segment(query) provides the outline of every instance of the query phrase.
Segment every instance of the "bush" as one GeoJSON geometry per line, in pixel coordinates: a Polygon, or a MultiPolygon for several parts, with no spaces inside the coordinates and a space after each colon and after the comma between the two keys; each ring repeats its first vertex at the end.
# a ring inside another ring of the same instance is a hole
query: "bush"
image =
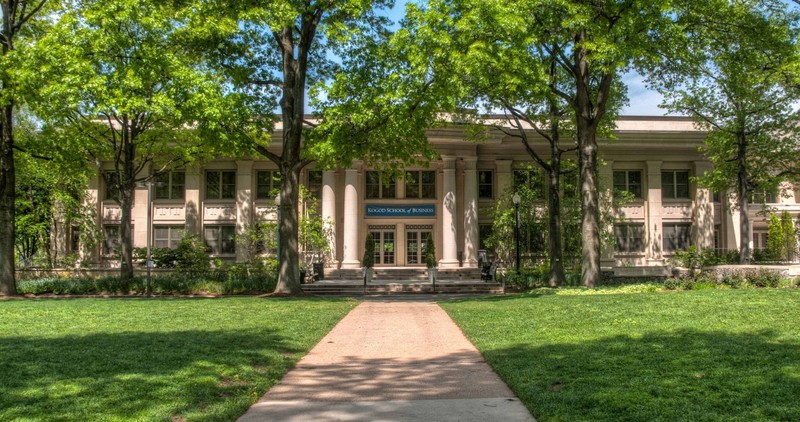
{"type": "Polygon", "coordinates": [[[362,266],[366,268],[372,268],[374,265],[375,242],[371,233],[366,235],[365,244],[365,248],[363,257],[362,262],[362,266]]]}
{"type": "Polygon", "coordinates": [[[433,268],[437,267],[438,261],[437,263],[436,256],[435,247],[432,234],[429,234],[425,241],[425,260],[427,268],[433,268]]]}

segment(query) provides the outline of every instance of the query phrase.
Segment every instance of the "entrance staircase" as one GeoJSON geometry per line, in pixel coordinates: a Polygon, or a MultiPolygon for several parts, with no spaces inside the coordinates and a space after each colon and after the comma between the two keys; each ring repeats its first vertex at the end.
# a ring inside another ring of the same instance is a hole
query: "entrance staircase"
{"type": "Polygon", "coordinates": [[[383,268],[379,267],[374,269],[372,282],[365,287],[361,269],[350,269],[326,270],[324,279],[312,284],[305,284],[301,286],[305,293],[317,295],[365,295],[418,294],[500,294],[504,293],[502,284],[497,283],[480,281],[480,270],[468,268],[439,269],[435,288],[428,280],[427,269],[417,267],[395,267],[383,268]]]}

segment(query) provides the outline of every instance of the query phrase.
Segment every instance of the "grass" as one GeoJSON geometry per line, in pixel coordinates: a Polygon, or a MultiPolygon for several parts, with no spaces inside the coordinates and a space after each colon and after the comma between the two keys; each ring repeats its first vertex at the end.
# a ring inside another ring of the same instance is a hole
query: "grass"
{"type": "Polygon", "coordinates": [[[446,302],[441,304],[490,363],[539,421],[719,421],[800,420],[800,290],[710,290],[658,293],[645,288],[624,287],[618,295],[610,288],[595,292],[578,289],[546,290],[517,296],[446,302]]]}
{"type": "Polygon", "coordinates": [[[0,301],[0,420],[31,421],[145,420],[160,421],[233,421],[273,385],[357,303],[350,300],[226,298],[222,299],[101,299],[0,301]]]}

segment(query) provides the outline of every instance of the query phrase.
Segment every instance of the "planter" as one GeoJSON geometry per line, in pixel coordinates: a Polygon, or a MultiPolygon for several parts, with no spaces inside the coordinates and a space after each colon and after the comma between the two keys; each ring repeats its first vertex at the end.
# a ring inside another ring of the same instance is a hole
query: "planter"
{"type": "Polygon", "coordinates": [[[364,267],[363,270],[363,275],[365,283],[365,284],[369,284],[372,282],[373,272],[373,268],[369,267],[371,268],[364,267]]]}
{"type": "Polygon", "coordinates": [[[432,268],[428,268],[428,275],[429,281],[431,284],[435,283],[437,276],[438,269],[434,267],[432,268]]]}

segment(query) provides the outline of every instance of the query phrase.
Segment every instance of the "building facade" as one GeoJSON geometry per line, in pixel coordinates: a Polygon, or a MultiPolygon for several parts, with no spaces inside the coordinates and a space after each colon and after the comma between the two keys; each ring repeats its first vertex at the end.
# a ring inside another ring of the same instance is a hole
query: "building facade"
{"type": "MultiPolygon", "coordinates": [[[[440,155],[426,167],[407,167],[405,174],[392,180],[358,162],[335,170],[304,169],[301,178],[310,194],[318,199],[321,216],[332,224],[330,268],[360,269],[366,233],[372,233],[376,243],[376,267],[424,267],[423,246],[426,236],[433,235],[440,268],[476,268],[480,250],[493,222],[488,211],[505,191],[511,190],[523,171],[529,171],[533,162],[520,142],[497,131],[478,144],[467,140],[464,130],[457,126],[429,131],[429,139],[440,155]]],[[[621,117],[612,140],[600,140],[600,177],[602,191],[625,190],[634,198],[616,211],[619,217],[613,228],[616,246],[603,251],[602,267],[644,275],[660,274],[674,251],[695,244],[698,248],[739,249],[739,212],[723,196],[697,186],[692,179],[710,170],[712,166],[698,150],[705,136],[688,118],[664,117],[621,117]]],[[[255,222],[277,220],[275,197],[280,178],[276,166],[266,159],[218,160],[161,176],[149,202],[147,186],[136,189],[133,213],[134,247],[146,246],[149,218],[153,247],[173,247],[185,233],[201,235],[217,258],[244,260],[249,258],[233,238],[255,222]]],[[[98,262],[109,262],[119,235],[120,207],[102,174],[90,183],[89,198],[95,208],[105,241],[96,250],[84,251],[98,262]]],[[[765,246],[767,220],[760,203],[745,211],[751,215],[754,248],[765,246]]],[[[765,198],[771,208],[790,211],[796,219],[800,206],[791,186],[786,185],[783,194],[765,198]]],[[[544,142],[539,142],[542,156],[547,156],[544,142]]],[[[544,173],[538,176],[544,190],[544,173]]]]}

